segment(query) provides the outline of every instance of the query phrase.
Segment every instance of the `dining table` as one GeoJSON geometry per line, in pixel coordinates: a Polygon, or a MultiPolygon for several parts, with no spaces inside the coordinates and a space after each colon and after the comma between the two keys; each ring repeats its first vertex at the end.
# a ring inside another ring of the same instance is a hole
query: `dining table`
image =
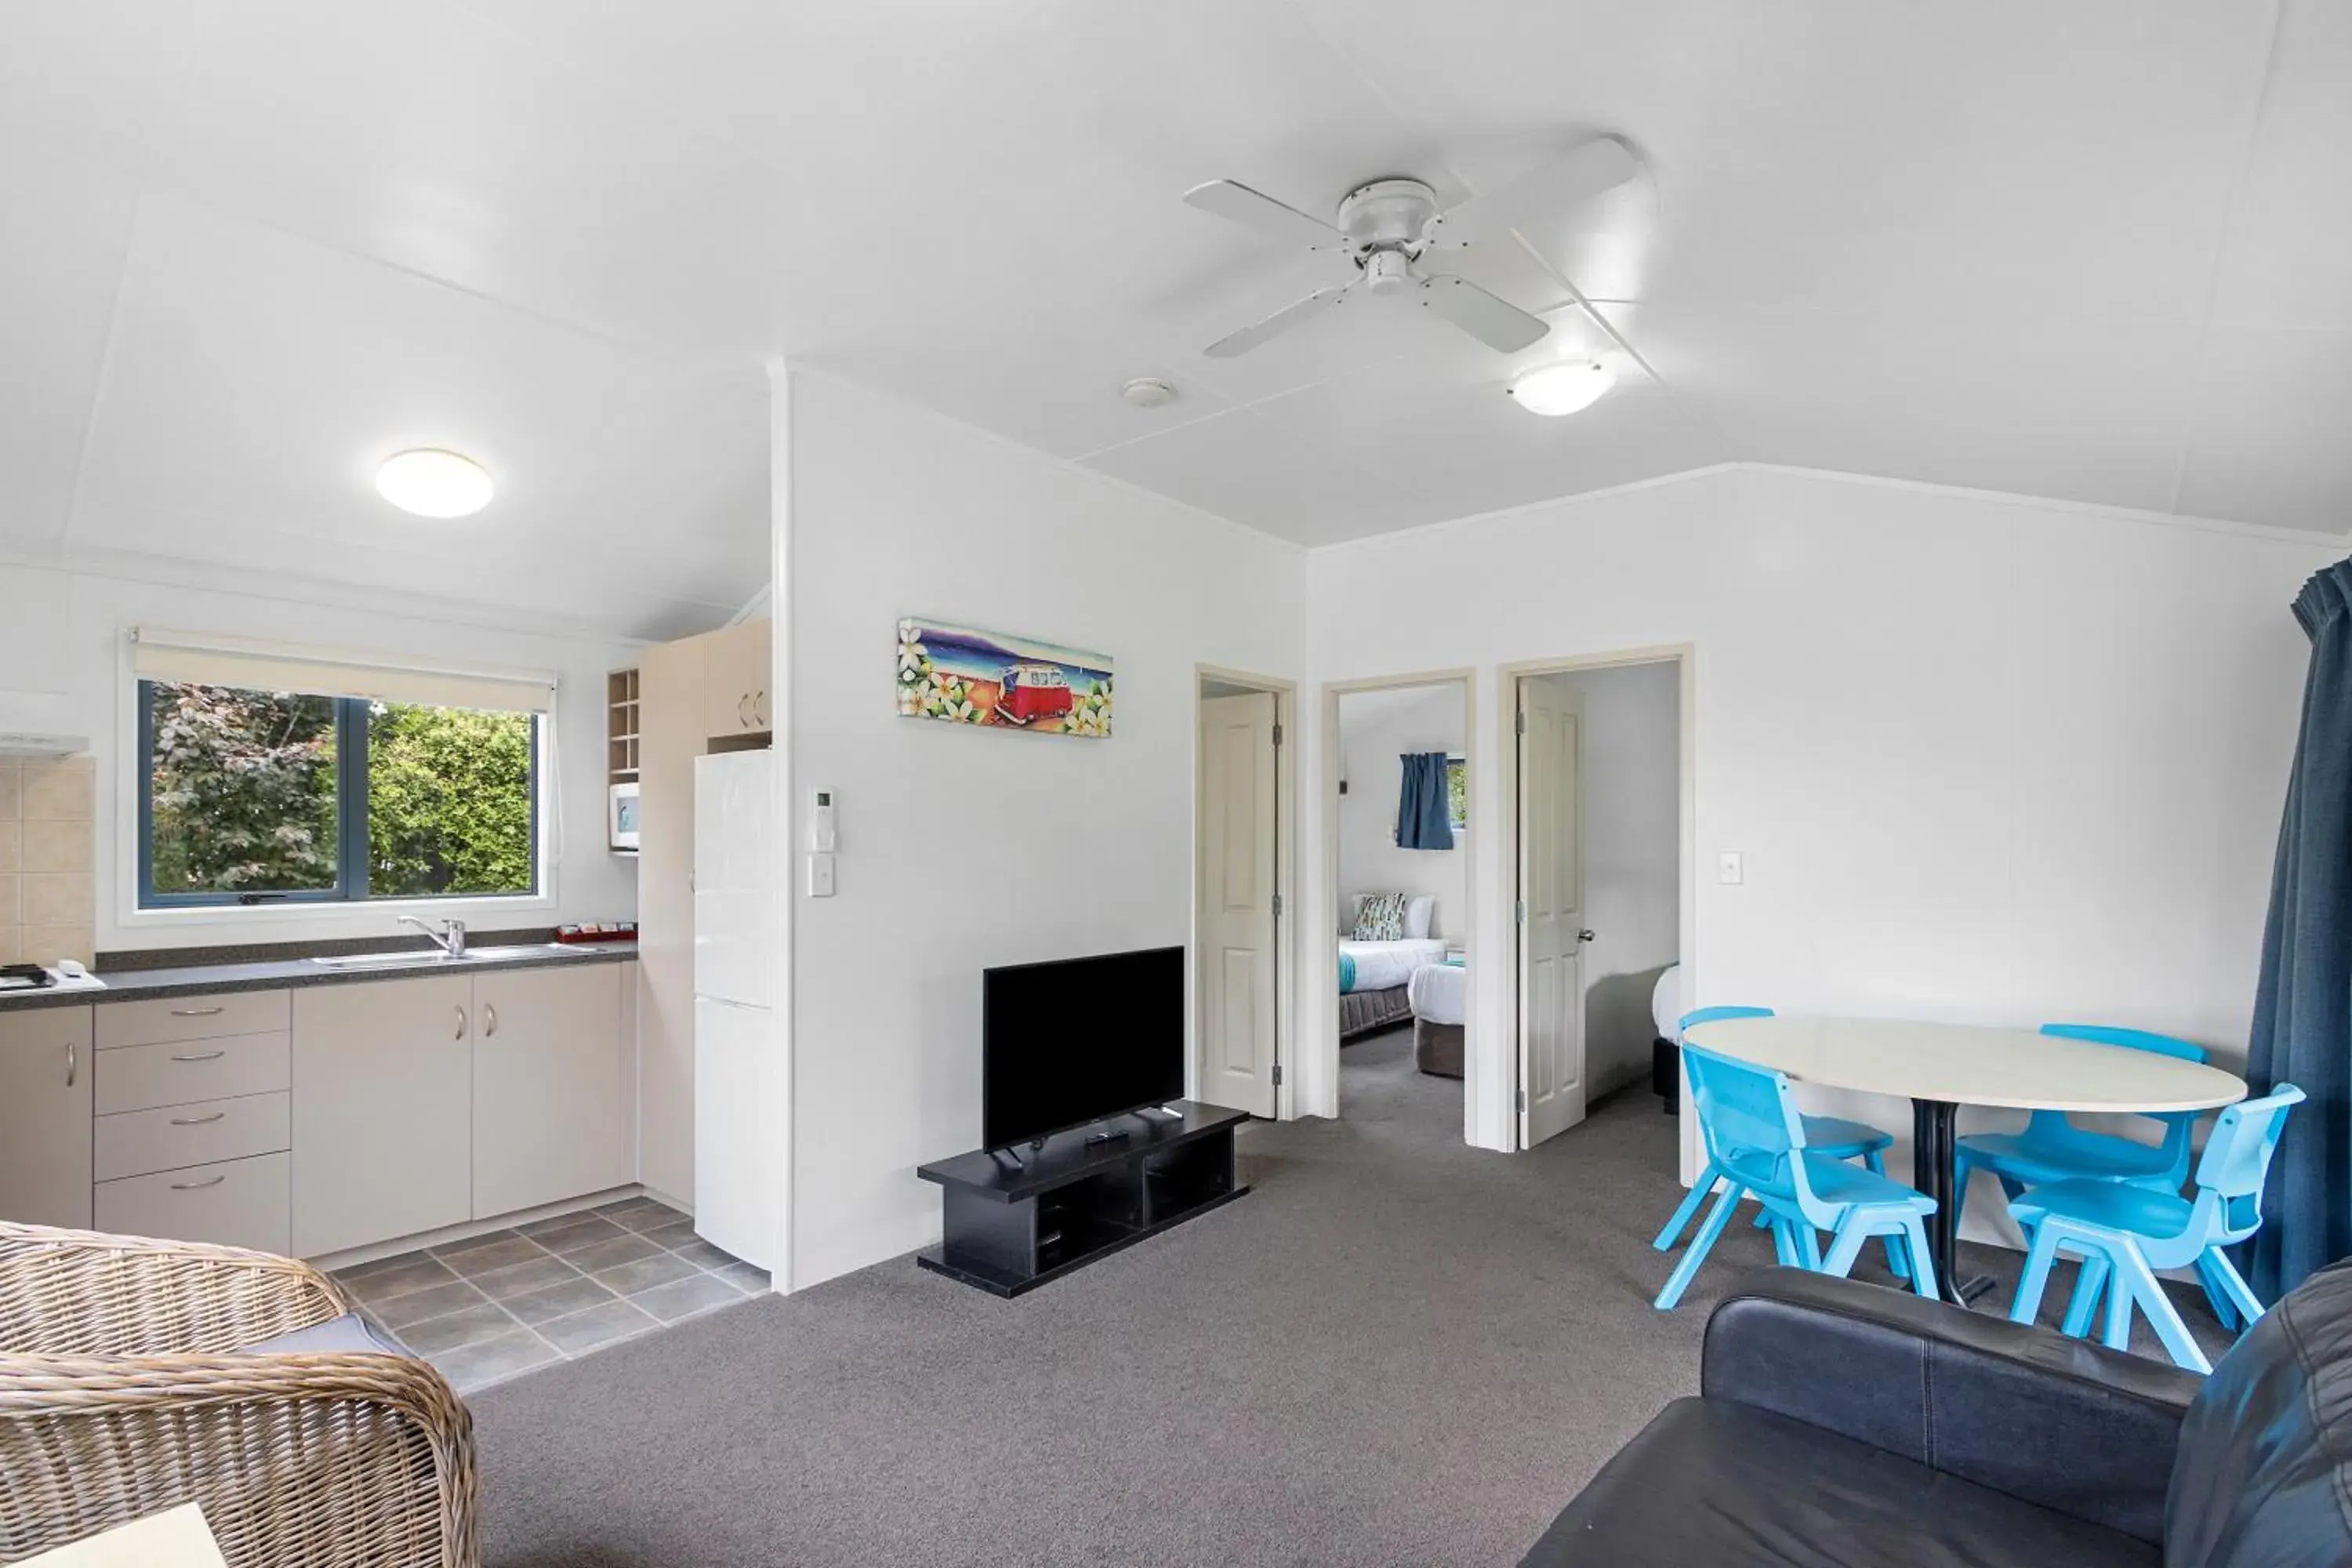
{"type": "Polygon", "coordinates": [[[1939,1285],[1948,1299],[1963,1306],[1993,1285],[1990,1276],[1961,1280],[1955,1268],[1954,1164],[1957,1113],[1963,1105],[2009,1110],[2151,1114],[2203,1110],[2233,1104],[2248,1093],[2244,1080],[2222,1069],[2184,1058],[2008,1026],[1878,1018],[1780,1015],[1694,1023],[1685,1033],[1685,1043],[1781,1073],[1799,1083],[1909,1100],[1913,1105],[1914,1185],[1937,1205],[1926,1226],[1939,1285]]]}

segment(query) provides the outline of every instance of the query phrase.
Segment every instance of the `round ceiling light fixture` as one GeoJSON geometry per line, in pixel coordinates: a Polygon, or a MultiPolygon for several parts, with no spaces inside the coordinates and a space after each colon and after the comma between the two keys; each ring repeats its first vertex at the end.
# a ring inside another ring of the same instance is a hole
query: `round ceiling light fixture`
{"type": "Polygon", "coordinates": [[[1127,382],[1120,389],[1121,397],[1132,406],[1141,409],[1151,409],[1163,406],[1174,401],[1178,395],[1177,389],[1169,381],[1155,377],[1139,377],[1127,382]]]}
{"type": "Polygon", "coordinates": [[[1524,373],[1509,384],[1507,392],[1523,406],[1538,415],[1556,416],[1573,414],[1589,406],[1614,386],[1614,373],[1598,361],[1585,360],[1548,364],[1524,373]]]}
{"type": "Polygon", "coordinates": [[[495,493],[491,477],[478,463],[458,453],[443,449],[419,448],[400,452],[383,461],[377,475],[377,489],[388,502],[413,515],[436,519],[454,519],[471,515],[487,506],[495,493]]]}

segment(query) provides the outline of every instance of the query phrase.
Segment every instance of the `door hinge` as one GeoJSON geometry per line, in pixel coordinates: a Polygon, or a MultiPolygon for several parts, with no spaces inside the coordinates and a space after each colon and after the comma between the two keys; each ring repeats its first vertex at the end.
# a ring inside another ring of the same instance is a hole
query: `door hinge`
{"type": "Polygon", "coordinates": [[[1284,730],[1282,725],[1277,722],[1272,727],[1273,745],[1278,748],[1284,743],[1284,730]]]}
{"type": "Polygon", "coordinates": [[[1526,1091],[1522,1089],[1517,1091],[1517,1109],[1523,1113],[1527,1107],[1526,1091]]]}
{"type": "Polygon", "coordinates": [[[1282,897],[1278,892],[1272,896],[1271,908],[1273,915],[1278,919],[1283,914],[1283,903],[1282,897]]]}
{"type": "Polygon", "coordinates": [[[1282,1065],[1278,1062],[1273,1065],[1272,1073],[1272,1081],[1273,1087],[1279,1088],[1283,1080],[1282,1065]]]}
{"type": "Polygon", "coordinates": [[[1527,733],[1527,722],[1526,714],[1522,711],[1515,714],[1515,733],[1523,736],[1527,733]]]}

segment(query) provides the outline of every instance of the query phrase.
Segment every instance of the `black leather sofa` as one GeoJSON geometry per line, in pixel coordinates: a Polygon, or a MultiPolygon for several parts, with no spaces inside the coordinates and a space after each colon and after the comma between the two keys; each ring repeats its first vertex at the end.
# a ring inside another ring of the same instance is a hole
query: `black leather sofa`
{"type": "Polygon", "coordinates": [[[2187,1568],[2291,1568],[2352,1563],[2352,1262],[2315,1274],[2242,1338],[2207,1379],[2166,1364],[1887,1289],[1782,1268],[1759,1272],[1716,1309],[1706,1327],[1699,1397],[1676,1400],[1610,1460],[1526,1555],[1521,1568],[1909,1564],[2153,1565],[2187,1568]]]}

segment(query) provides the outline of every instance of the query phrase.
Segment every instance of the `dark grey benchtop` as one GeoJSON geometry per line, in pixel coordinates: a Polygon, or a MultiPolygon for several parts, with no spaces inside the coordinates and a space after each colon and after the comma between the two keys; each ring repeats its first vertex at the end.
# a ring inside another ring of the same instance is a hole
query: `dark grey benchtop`
{"type": "MultiPolygon", "coordinates": [[[[537,951],[501,957],[452,961],[437,958],[430,948],[417,951],[414,962],[339,969],[301,957],[261,961],[203,963],[164,967],[131,967],[92,971],[107,985],[104,990],[69,990],[59,987],[0,994],[0,1010],[67,1006],[217,993],[299,987],[415,976],[430,973],[476,973],[492,970],[617,962],[636,957],[638,945],[633,941],[559,946],[546,945],[537,951]]],[[[398,944],[387,942],[368,951],[389,951],[398,944]]],[[[321,944],[349,950],[352,943],[321,944]]],[[[485,947],[506,944],[484,941],[485,947]]]]}

